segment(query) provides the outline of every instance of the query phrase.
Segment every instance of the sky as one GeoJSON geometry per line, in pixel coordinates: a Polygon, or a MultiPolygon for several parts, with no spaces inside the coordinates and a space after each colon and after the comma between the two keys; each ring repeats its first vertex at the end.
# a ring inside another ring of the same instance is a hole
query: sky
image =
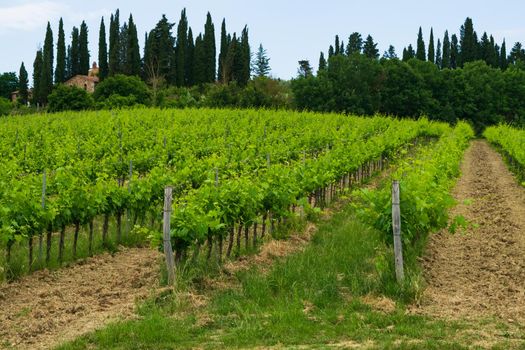
{"type": "Polygon", "coordinates": [[[132,13],[138,28],[142,52],[144,33],[152,29],[164,13],[171,22],[178,22],[182,8],[186,8],[189,22],[194,34],[203,31],[207,11],[211,13],[215,26],[217,41],[220,37],[221,20],[226,17],[227,31],[240,33],[244,26],[248,25],[251,45],[254,52],[261,42],[270,57],[271,75],[277,78],[288,79],[296,76],[299,59],[308,59],[316,68],[321,50],[326,52],[337,33],[346,42],[351,32],[360,32],[365,38],[369,33],[378,44],[381,54],[392,44],[400,57],[404,46],[416,43],[418,27],[422,26],[426,44],[432,26],[436,39],[442,38],[446,28],[452,33],[459,33],[459,28],[467,16],[473,18],[475,29],[480,37],[484,30],[493,35],[499,44],[505,37],[509,50],[516,41],[525,42],[525,2],[518,0],[487,1],[437,0],[370,0],[366,1],[342,0],[311,1],[307,0],[194,0],[190,1],[172,0],[148,1],[140,0],[0,0],[0,72],[18,71],[22,60],[31,75],[35,53],[43,44],[47,22],[51,22],[56,46],[59,17],[63,18],[68,42],[73,25],[78,27],[84,19],[89,27],[89,44],[92,61],[97,60],[99,21],[103,15],[108,29],[110,14],[119,7],[122,21],[132,13]]]}

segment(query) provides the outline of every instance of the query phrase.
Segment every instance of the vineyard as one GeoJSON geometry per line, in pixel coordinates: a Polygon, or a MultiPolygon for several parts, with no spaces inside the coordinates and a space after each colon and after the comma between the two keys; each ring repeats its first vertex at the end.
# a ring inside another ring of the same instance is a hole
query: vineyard
{"type": "Polygon", "coordinates": [[[0,239],[5,252],[2,257],[4,277],[10,278],[15,275],[78,258],[77,243],[83,237],[87,243],[86,254],[124,242],[137,232],[160,238],[164,186],[174,187],[174,203],[171,233],[177,261],[185,258],[190,247],[198,255],[202,244],[207,243],[209,259],[215,241],[218,259],[231,254],[235,243],[239,255],[242,234],[247,248],[250,233],[253,243],[291,216],[307,214],[310,207],[322,206],[334,196],[379,169],[400,149],[419,138],[438,137],[450,130],[448,126],[423,119],[419,121],[397,120],[383,117],[363,118],[349,116],[267,111],[211,110],[187,110],[181,111],[141,109],[116,112],[66,113],[49,116],[33,116],[2,119],[1,126],[0,239]],[[18,257],[19,267],[13,268],[14,256],[18,257]],[[68,253],[65,243],[71,241],[68,253]]]}

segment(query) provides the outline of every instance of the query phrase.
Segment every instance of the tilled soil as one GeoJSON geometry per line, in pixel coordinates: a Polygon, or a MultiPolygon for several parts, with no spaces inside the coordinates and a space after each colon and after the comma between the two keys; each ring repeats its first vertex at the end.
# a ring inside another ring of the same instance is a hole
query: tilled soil
{"type": "Polygon", "coordinates": [[[430,237],[423,264],[427,286],[420,305],[415,312],[450,319],[475,319],[494,318],[517,324],[525,322],[525,191],[507,168],[500,156],[484,141],[474,141],[466,153],[462,166],[462,175],[455,188],[454,195],[459,204],[451,211],[451,218],[461,215],[467,219],[469,224],[467,229],[458,229],[454,235],[446,229],[430,237]]]}
{"type": "Polygon", "coordinates": [[[158,285],[159,271],[159,253],[151,249],[126,249],[114,255],[106,254],[88,259],[71,267],[55,271],[40,271],[10,284],[0,286],[0,348],[31,349],[46,349],[101,327],[110,321],[119,318],[132,316],[137,301],[149,296],[158,285]]]}

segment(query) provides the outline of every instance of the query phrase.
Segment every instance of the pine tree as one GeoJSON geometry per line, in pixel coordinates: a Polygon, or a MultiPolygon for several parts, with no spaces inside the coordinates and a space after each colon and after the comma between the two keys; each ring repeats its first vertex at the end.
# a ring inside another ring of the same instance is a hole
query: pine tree
{"type": "Polygon", "coordinates": [[[335,38],[335,44],[334,46],[335,50],[334,54],[337,55],[339,55],[341,53],[340,50],[340,40],[338,35],[336,35],[335,38]]]}
{"type": "MultiPolygon", "coordinates": [[[[203,56],[205,61],[204,70],[204,83],[210,83],[215,82],[216,72],[216,50],[215,31],[214,26],[211,15],[208,11],[204,32],[203,39],[203,56]]],[[[248,78],[249,76],[249,63],[250,59],[248,59],[248,78]]],[[[247,35],[247,28],[246,33],[247,35]]]]}
{"type": "Polygon", "coordinates": [[[121,72],[120,59],[120,55],[121,51],[120,46],[120,30],[119,11],[117,8],[115,15],[111,15],[110,23],[109,38],[109,54],[108,73],[110,77],[121,72]]]}
{"type": "Polygon", "coordinates": [[[79,32],[78,28],[74,27],[73,26],[71,38],[72,36],[71,49],[70,55],[71,69],[71,75],[72,77],[76,75],[80,74],[79,48],[79,32]]]}
{"type": "Polygon", "coordinates": [[[185,80],[188,86],[194,85],[194,68],[195,46],[191,26],[188,30],[188,43],[186,53],[186,58],[185,62],[186,66],[185,71],[185,80]]]}
{"type": "Polygon", "coordinates": [[[448,30],[447,32],[446,30],[443,41],[443,47],[442,62],[441,67],[444,69],[450,68],[451,58],[451,47],[448,30]]]}
{"type": "Polygon", "coordinates": [[[183,9],[181,13],[181,18],[180,18],[177,30],[177,34],[175,52],[176,57],[175,60],[176,73],[175,74],[176,85],[180,87],[187,85],[185,70],[186,70],[186,63],[188,43],[188,21],[186,15],[186,9],[183,9]]]}
{"type": "Polygon", "coordinates": [[[417,42],[416,58],[422,61],[425,61],[426,59],[426,55],[425,44],[423,38],[422,28],[420,26],[419,30],[417,42]]]}
{"type": "Polygon", "coordinates": [[[132,17],[131,13],[128,22],[128,26],[126,48],[126,66],[127,74],[135,76],[140,76],[141,70],[141,63],[140,50],[139,46],[137,28],[132,17]]]}
{"type": "Polygon", "coordinates": [[[172,72],[174,64],[173,65],[175,38],[174,39],[171,31],[174,25],[169,23],[165,15],[163,15],[161,20],[159,21],[154,29],[150,31],[144,51],[144,67],[146,79],[149,81],[153,79],[157,80],[160,78],[166,79],[169,84],[174,83],[172,72]]]}
{"type": "Polygon", "coordinates": [[[41,81],[43,69],[43,55],[42,50],[38,50],[33,64],[33,103],[41,105],[43,103],[41,95],[41,81]]]}
{"type": "Polygon", "coordinates": [[[467,17],[464,24],[461,28],[460,33],[460,44],[458,62],[458,66],[462,66],[466,63],[474,61],[478,59],[478,52],[477,48],[478,44],[477,40],[477,36],[474,30],[472,19],[467,17]]]}
{"type": "Polygon", "coordinates": [[[431,28],[429,43],[428,50],[428,61],[432,63],[435,63],[435,52],[434,39],[433,28],[431,28]]]}
{"type": "Polygon", "coordinates": [[[53,47],[53,35],[50,24],[48,22],[44,44],[43,53],[42,68],[40,86],[40,96],[42,104],[46,104],[48,95],[52,92],[53,86],[53,64],[54,60],[53,47]]]}
{"type": "Polygon", "coordinates": [[[325,70],[327,67],[327,62],[326,60],[323,52],[321,52],[320,55],[318,68],[318,72],[321,71],[325,70]]]}
{"type": "Polygon", "coordinates": [[[230,43],[227,35],[225,19],[223,19],[221,27],[221,38],[220,49],[219,58],[218,75],[218,79],[220,82],[224,82],[224,67],[228,50],[230,43]]]}
{"type": "Polygon", "coordinates": [[[66,79],[66,54],[65,35],[63,25],[63,21],[60,17],[59,26],[57,46],[57,60],[55,74],[55,84],[63,83],[66,79]]]}
{"type": "Polygon", "coordinates": [[[435,64],[441,69],[442,67],[442,55],[441,40],[439,39],[438,38],[437,47],[435,60],[435,64]]]}
{"type": "Polygon", "coordinates": [[[455,69],[458,67],[459,51],[458,37],[454,34],[451,38],[450,62],[450,68],[455,69]]]}
{"type": "Polygon", "coordinates": [[[506,43],[504,38],[501,48],[500,53],[500,67],[502,70],[506,70],[508,67],[508,60],[507,56],[506,43]]]}
{"type": "Polygon", "coordinates": [[[302,60],[297,63],[299,63],[299,67],[298,72],[299,77],[306,78],[312,76],[312,71],[313,71],[308,60],[302,60]]]}
{"type": "Polygon", "coordinates": [[[493,49],[494,49],[491,45],[489,38],[486,32],[485,31],[481,38],[481,40],[479,44],[480,48],[480,59],[484,61],[488,64],[490,64],[490,62],[493,56],[493,49]]]}
{"type": "Polygon", "coordinates": [[[90,67],[90,56],[88,46],[88,29],[86,24],[83,20],[80,27],[79,42],[79,64],[80,74],[87,75],[89,71],[90,67]]]}
{"type": "Polygon", "coordinates": [[[377,49],[377,45],[376,42],[375,44],[371,35],[368,35],[363,46],[363,53],[366,57],[374,59],[378,59],[379,57],[379,50],[377,49]]]}
{"type": "Polygon", "coordinates": [[[355,32],[350,35],[346,50],[346,56],[350,56],[354,54],[361,54],[362,51],[363,41],[360,33],[355,32]]]}
{"type": "Polygon", "coordinates": [[[416,53],[415,52],[411,44],[409,44],[409,45],[403,52],[403,56],[402,60],[405,62],[411,59],[415,58],[416,53]]]}
{"type": "Polygon", "coordinates": [[[513,64],[517,64],[519,62],[525,62],[525,50],[520,42],[516,42],[509,54],[509,63],[513,64]]]}
{"type": "Polygon", "coordinates": [[[102,17],[100,26],[99,35],[99,50],[98,54],[99,68],[99,78],[102,82],[108,75],[108,55],[107,51],[106,32],[104,18],[102,17]]]}
{"type": "Polygon", "coordinates": [[[255,76],[258,77],[267,77],[270,71],[270,67],[269,63],[270,59],[267,55],[267,51],[263,48],[262,44],[260,44],[253,63],[254,68],[253,71],[255,76]]]}
{"type": "Polygon", "coordinates": [[[28,74],[25,67],[24,63],[22,61],[21,66],[19,72],[19,80],[18,84],[19,98],[19,102],[24,105],[27,104],[28,100],[28,74]]]}
{"type": "Polygon", "coordinates": [[[398,58],[393,45],[389,45],[389,46],[388,50],[384,52],[383,58],[388,59],[396,59],[398,58]]]}

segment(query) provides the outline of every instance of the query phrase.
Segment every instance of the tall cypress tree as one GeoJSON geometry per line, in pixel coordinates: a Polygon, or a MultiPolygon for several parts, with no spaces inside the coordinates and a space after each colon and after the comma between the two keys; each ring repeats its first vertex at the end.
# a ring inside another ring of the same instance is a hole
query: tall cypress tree
{"type": "Polygon", "coordinates": [[[246,25],[242,32],[241,41],[241,47],[242,56],[241,54],[242,60],[242,67],[240,76],[238,78],[238,83],[242,86],[246,86],[250,80],[251,66],[251,51],[249,43],[248,29],[246,25]]]}
{"type": "Polygon", "coordinates": [[[216,73],[216,50],[215,31],[214,26],[211,15],[208,11],[207,18],[204,30],[203,41],[203,56],[205,61],[204,72],[204,82],[211,83],[215,81],[216,73]]]}
{"type": "Polygon", "coordinates": [[[403,54],[402,61],[406,62],[407,61],[411,59],[415,58],[415,52],[411,44],[409,44],[409,46],[403,50],[403,54]]]}
{"type": "Polygon", "coordinates": [[[438,38],[437,47],[435,61],[435,63],[441,70],[442,66],[442,51],[440,38],[439,40],[438,38]]]}
{"type": "Polygon", "coordinates": [[[53,35],[50,24],[48,22],[44,44],[43,53],[43,60],[41,76],[40,87],[40,97],[43,104],[46,104],[48,95],[52,92],[53,86],[53,64],[54,60],[53,47],[53,35]]]}
{"type": "Polygon", "coordinates": [[[60,17],[59,26],[57,46],[57,60],[55,74],[55,84],[63,83],[66,79],[66,54],[65,35],[63,25],[63,21],[60,17]]]}
{"type": "Polygon", "coordinates": [[[346,49],[346,56],[350,56],[354,54],[360,54],[362,50],[363,42],[362,38],[360,33],[355,32],[350,35],[346,49]]]}
{"type": "Polygon", "coordinates": [[[221,38],[219,58],[218,71],[218,79],[220,82],[224,82],[224,68],[227,54],[230,43],[228,40],[228,35],[227,35],[225,19],[223,19],[221,27],[221,38]]]}
{"type": "Polygon", "coordinates": [[[508,67],[508,59],[507,57],[506,42],[504,38],[501,48],[500,53],[500,67],[502,70],[506,70],[508,67]]]}
{"type": "Polygon", "coordinates": [[[43,55],[42,50],[38,50],[33,64],[33,103],[38,104],[42,104],[41,90],[41,83],[43,67],[43,55]]]}
{"type": "Polygon", "coordinates": [[[163,78],[170,84],[174,84],[173,69],[174,48],[175,42],[172,33],[172,29],[174,25],[169,22],[164,14],[161,19],[157,24],[153,30],[151,30],[147,37],[144,53],[144,65],[145,75],[147,80],[163,78]]]}
{"type": "Polygon", "coordinates": [[[460,46],[459,51],[458,66],[463,66],[463,64],[474,61],[478,59],[478,47],[477,36],[474,30],[472,18],[467,18],[461,28],[460,33],[460,46]]]}
{"type": "Polygon", "coordinates": [[[66,53],[67,51],[66,60],[66,72],[65,77],[66,75],[66,80],[72,77],[72,68],[71,45],[68,45],[67,48],[66,53]]]}
{"type": "Polygon", "coordinates": [[[175,77],[176,84],[178,87],[187,85],[186,76],[186,63],[188,44],[188,21],[186,15],[186,9],[182,10],[177,30],[177,34],[175,52],[175,70],[176,68],[175,77]]]}
{"type": "Polygon", "coordinates": [[[443,69],[450,68],[451,51],[451,47],[448,30],[446,31],[444,36],[443,43],[442,66],[443,69]]]}
{"type": "Polygon", "coordinates": [[[329,59],[335,55],[335,51],[333,45],[330,45],[328,51],[328,55],[329,59]]]}
{"type": "Polygon", "coordinates": [[[489,65],[495,68],[499,68],[499,50],[498,45],[495,44],[495,41],[493,36],[491,35],[489,40],[490,44],[490,49],[488,61],[489,65]]]}
{"type": "Polygon", "coordinates": [[[28,75],[27,71],[23,62],[22,62],[20,67],[19,74],[18,90],[19,92],[19,102],[24,105],[27,104],[28,98],[28,75]]]}
{"type": "Polygon", "coordinates": [[[141,72],[141,63],[140,50],[138,40],[138,36],[136,24],[134,22],[133,17],[131,13],[128,22],[128,26],[126,48],[126,54],[127,74],[137,76],[139,76],[141,72]]]}
{"type": "Polygon", "coordinates": [[[455,69],[458,67],[459,53],[459,45],[457,36],[454,33],[451,38],[450,62],[450,68],[455,69]]]}
{"type": "Polygon", "coordinates": [[[186,52],[185,69],[185,80],[187,85],[190,86],[194,85],[194,68],[195,46],[191,26],[188,30],[188,40],[187,38],[188,43],[186,52]]]}
{"type": "Polygon", "coordinates": [[[416,58],[422,61],[425,61],[426,59],[426,55],[425,44],[423,38],[422,28],[420,27],[419,29],[417,41],[416,58]]]}
{"type": "Polygon", "coordinates": [[[125,21],[121,27],[119,31],[119,68],[118,72],[126,75],[130,75],[130,67],[128,63],[128,38],[129,30],[128,25],[125,21]]]}
{"type": "Polygon", "coordinates": [[[369,58],[376,59],[380,58],[379,57],[379,51],[377,48],[377,43],[374,43],[374,41],[371,35],[368,35],[364,43],[363,48],[363,55],[364,55],[369,58]]]}
{"type": "Polygon", "coordinates": [[[110,23],[109,42],[109,58],[108,71],[110,77],[121,72],[120,61],[121,50],[120,47],[120,30],[119,11],[117,8],[115,15],[111,15],[110,23]]]}
{"type": "Polygon", "coordinates": [[[99,66],[99,77],[100,81],[104,80],[108,75],[108,55],[107,50],[106,31],[105,27],[104,18],[102,17],[100,26],[99,35],[99,50],[98,54],[99,66]]]}
{"type": "Polygon", "coordinates": [[[90,55],[88,47],[88,28],[85,22],[83,21],[80,26],[79,41],[79,64],[80,74],[87,75],[89,71],[90,67],[90,55]]]}
{"type": "Polygon", "coordinates": [[[340,53],[340,40],[338,35],[336,35],[335,38],[335,43],[334,48],[335,46],[335,50],[334,54],[336,55],[339,55],[340,53]]]}
{"type": "Polygon", "coordinates": [[[203,38],[202,34],[199,34],[196,39],[195,42],[194,73],[194,82],[198,85],[202,84],[206,82],[205,70],[206,60],[206,54],[204,46],[203,38]]]}
{"type": "Polygon", "coordinates": [[[435,63],[435,52],[434,39],[433,28],[431,28],[430,36],[429,40],[428,53],[428,61],[432,63],[435,63]]]}
{"type": "Polygon", "coordinates": [[[320,54],[318,69],[318,72],[325,70],[327,67],[327,62],[324,56],[324,54],[322,51],[320,54]]]}
{"type": "Polygon", "coordinates": [[[71,72],[71,76],[74,76],[80,74],[79,47],[80,49],[79,42],[79,31],[77,27],[73,27],[72,31],[71,54],[70,52],[71,72]]]}

